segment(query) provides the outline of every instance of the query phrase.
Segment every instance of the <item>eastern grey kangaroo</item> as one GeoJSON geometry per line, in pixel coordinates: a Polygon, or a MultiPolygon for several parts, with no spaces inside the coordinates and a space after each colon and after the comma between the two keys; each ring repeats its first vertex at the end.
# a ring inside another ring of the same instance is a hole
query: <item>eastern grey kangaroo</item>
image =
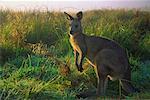
{"type": "Polygon", "coordinates": [[[69,34],[70,38],[70,42],[74,50],[75,64],[77,67],[78,71],[82,72],[83,71],[82,64],[83,59],[86,57],[90,63],[94,68],[97,76],[97,95],[104,95],[107,85],[108,78],[110,78],[110,80],[119,80],[123,89],[128,93],[131,93],[136,92],[136,88],[133,87],[131,83],[131,67],[130,69],[128,58],[126,53],[124,49],[117,43],[112,40],[107,39],[105,38],[93,36],[88,36],[84,34],[83,33],[82,29],[81,20],[83,16],[83,14],[81,11],[76,14],[76,17],[72,17],[72,16],[65,12],[64,12],[67,17],[70,21],[70,30],[69,34]]]}

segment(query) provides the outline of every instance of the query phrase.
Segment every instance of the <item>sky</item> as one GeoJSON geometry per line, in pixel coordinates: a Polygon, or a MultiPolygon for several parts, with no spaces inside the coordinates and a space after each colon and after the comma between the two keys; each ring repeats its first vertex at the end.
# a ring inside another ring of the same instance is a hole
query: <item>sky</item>
{"type": "Polygon", "coordinates": [[[58,11],[74,11],[83,10],[81,11],[96,9],[107,8],[111,9],[112,8],[129,8],[127,9],[134,8],[144,8],[150,10],[150,0],[0,0],[0,8],[3,9],[24,10],[22,11],[29,10],[40,10],[45,11],[43,10],[58,11]]]}

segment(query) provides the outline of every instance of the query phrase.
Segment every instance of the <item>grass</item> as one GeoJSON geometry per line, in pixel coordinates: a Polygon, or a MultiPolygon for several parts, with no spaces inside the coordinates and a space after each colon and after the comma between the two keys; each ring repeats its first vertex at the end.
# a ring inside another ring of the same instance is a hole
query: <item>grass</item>
{"type": "MultiPolygon", "coordinates": [[[[42,100],[40,99],[65,100],[72,100],[77,99],[76,95],[81,92],[88,90],[95,90],[96,84],[96,76],[92,67],[85,61],[84,65],[84,69],[85,69],[83,73],[78,72],[74,64],[73,51],[69,43],[67,34],[68,30],[69,24],[63,13],[59,12],[41,12],[37,11],[21,12],[14,12],[10,10],[0,10],[0,31],[1,29],[0,38],[0,99],[4,100],[11,99],[9,100],[20,99],[35,99],[42,100]],[[48,51],[49,55],[45,55],[48,51]]],[[[149,12],[134,10],[127,10],[123,9],[113,10],[102,9],[104,10],[98,10],[88,11],[84,12],[84,16],[82,21],[85,34],[89,35],[93,35],[105,37],[117,41],[122,47],[126,48],[129,58],[130,63],[132,70],[132,76],[133,84],[141,90],[141,93],[131,95],[127,96],[121,96],[127,99],[150,99],[149,89],[150,87],[149,83],[150,77],[149,71],[150,61],[150,54],[150,14],[149,12]]],[[[119,86],[117,81],[113,82],[109,81],[109,85],[106,93],[107,96],[98,98],[94,97],[88,99],[99,99],[103,98],[106,99],[119,98],[119,86]]]]}

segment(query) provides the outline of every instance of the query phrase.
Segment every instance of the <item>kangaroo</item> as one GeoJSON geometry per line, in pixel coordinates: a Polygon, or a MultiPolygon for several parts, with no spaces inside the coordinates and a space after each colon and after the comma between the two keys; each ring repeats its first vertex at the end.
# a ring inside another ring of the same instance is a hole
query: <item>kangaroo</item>
{"type": "Polygon", "coordinates": [[[130,81],[131,81],[131,67],[130,69],[128,58],[126,53],[124,49],[117,43],[115,41],[100,37],[92,36],[88,36],[84,34],[83,34],[81,22],[83,15],[83,14],[81,11],[76,14],[76,17],[73,17],[69,14],[65,12],[64,12],[67,17],[67,19],[69,19],[71,23],[70,26],[70,31],[69,33],[71,46],[73,47],[75,60],[75,64],[77,67],[78,71],[82,72],[83,70],[82,63],[84,58],[86,57],[87,59],[94,68],[96,73],[97,79],[97,87],[96,94],[99,95],[104,95],[107,87],[108,78],[111,80],[119,80],[123,89],[128,93],[133,93],[137,91],[136,88],[134,88],[130,81]]]}

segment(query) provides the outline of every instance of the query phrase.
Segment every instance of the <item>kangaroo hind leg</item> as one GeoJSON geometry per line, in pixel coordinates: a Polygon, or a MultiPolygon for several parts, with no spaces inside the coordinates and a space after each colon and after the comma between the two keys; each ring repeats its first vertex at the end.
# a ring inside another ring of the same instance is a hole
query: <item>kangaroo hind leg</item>
{"type": "MultiPolygon", "coordinates": [[[[98,69],[101,68],[98,66],[96,70],[97,80],[97,95],[105,95],[106,90],[107,86],[108,80],[107,74],[103,73],[104,72],[106,71],[98,69]]],[[[104,66],[101,65],[101,67],[104,67],[104,66]]]]}

